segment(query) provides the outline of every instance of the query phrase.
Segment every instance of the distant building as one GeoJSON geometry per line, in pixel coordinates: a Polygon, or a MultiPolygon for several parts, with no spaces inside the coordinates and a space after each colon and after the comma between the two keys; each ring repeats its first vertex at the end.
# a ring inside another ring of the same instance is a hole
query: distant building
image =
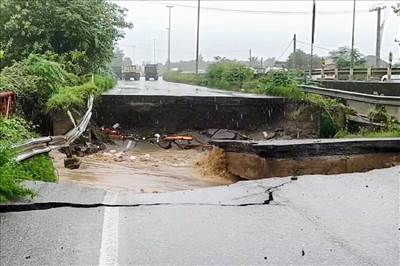
{"type": "MultiPolygon", "coordinates": [[[[372,55],[367,55],[369,56],[365,56],[366,63],[367,67],[375,67],[376,56],[372,55]]],[[[389,63],[381,59],[380,58],[380,63],[379,67],[388,67],[389,65],[389,63]]]]}
{"type": "Polygon", "coordinates": [[[274,65],[272,66],[275,68],[279,68],[286,69],[287,67],[287,62],[285,61],[275,61],[274,65]]]}
{"type": "Polygon", "coordinates": [[[334,69],[336,68],[336,64],[332,58],[328,57],[326,58],[325,59],[325,64],[324,68],[328,70],[330,69],[334,69]]]}

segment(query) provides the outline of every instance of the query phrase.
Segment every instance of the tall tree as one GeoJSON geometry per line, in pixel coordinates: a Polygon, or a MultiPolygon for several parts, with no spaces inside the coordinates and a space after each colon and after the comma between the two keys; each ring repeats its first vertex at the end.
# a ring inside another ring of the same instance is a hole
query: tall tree
{"type": "MultiPolygon", "coordinates": [[[[351,48],[346,46],[342,47],[341,47],[336,50],[332,51],[329,52],[330,56],[335,63],[338,68],[349,68],[351,64],[351,48]]],[[[363,55],[356,47],[354,50],[354,66],[356,67],[360,67],[365,66],[366,62],[363,55]]]]}
{"type": "MultiPolygon", "coordinates": [[[[287,63],[288,67],[292,67],[295,62],[295,67],[298,69],[308,70],[310,68],[311,56],[310,54],[306,53],[300,49],[297,49],[295,53],[292,52],[289,56],[287,60],[287,63]]],[[[313,68],[320,68],[321,66],[322,58],[318,57],[315,53],[313,56],[313,68]]]]}
{"type": "Polygon", "coordinates": [[[82,52],[90,63],[88,71],[92,71],[102,67],[112,59],[114,42],[125,35],[121,29],[133,27],[125,19],[126,10],[113,3],[105,0],[37,0],[33,1],[27,0],[0,0],[1,13],[0,20],[0,50],[4,50],[4,58],[0,63],[0,68],[9,65],[26,57],[31,53],[43,53],[50,51],[60,55],[74,51],[82,52]]]}

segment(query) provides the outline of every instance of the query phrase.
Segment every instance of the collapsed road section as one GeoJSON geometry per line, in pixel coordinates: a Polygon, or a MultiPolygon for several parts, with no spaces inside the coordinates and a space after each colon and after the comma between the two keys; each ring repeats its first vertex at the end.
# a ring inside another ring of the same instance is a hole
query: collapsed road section
{"type": "Polygon", "coordinates": [[[317,174],[333,174],[357,172],[364,172],[369,170],[389,167],[400,164],[400,138],[367,139],[314,139],[292,140],[250,141],[239,141],[214,140],[211,143],[224,149],[226,153],[227,165],[229,172],[242,178],[249,179],[257,179],[271,177],[281,177],[294,175],[317,174]]]}
{"type": "Polygon", "coordinates": [[[320,119],[318,110],[314,107],[307,104],[295,103],[283,97],[278,97],[229,92],[194,86],[162,82],[158,84],[152,84],[153,87],[127,87],[128,85],[121,84],[114,90],[102,95],[101,103],[95,107],[94,120],[100,125],[110,127],[116,123],[120,125],[121,129],[128,131],[141,132],[176,133],[183,130],[228,129],[246,131],[274,131],[278,129],[284,132],[286,136],[297,137],[314,137],[319,135],[319,125],[320,119]],[[173,89],[173,93],[169,91],[169,85],[173,89]]]}

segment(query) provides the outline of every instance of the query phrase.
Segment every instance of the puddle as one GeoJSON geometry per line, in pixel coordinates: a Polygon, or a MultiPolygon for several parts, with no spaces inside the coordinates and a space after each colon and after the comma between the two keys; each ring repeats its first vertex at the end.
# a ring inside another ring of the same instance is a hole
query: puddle
{"type": "Polygon", "coordinates": [[[128,152],[123,156],[122,161],[115,161],[116,155],[111,153],[114,149],[117,152],[122,150],[124,146],[120,145],[107,147],[106,151],[80,158],[82,162],[80,168],[72,170],[64,168],[63,161],[65,155],[57,151],[53,151],[51,155],[59,176],[59,183],[69,182],[73,182],[81,185],[106,189],[128,190],[137,193],[156,193],[191,189],[210,186],[227,185],[237,181],[232,178],[208,175],[206,176],[201,173],[196,163],[202,156],[205,152],[194,150],[174,150],[176,149],[164,150],[152,145],[146,145],[140,144],[128,152]]]}

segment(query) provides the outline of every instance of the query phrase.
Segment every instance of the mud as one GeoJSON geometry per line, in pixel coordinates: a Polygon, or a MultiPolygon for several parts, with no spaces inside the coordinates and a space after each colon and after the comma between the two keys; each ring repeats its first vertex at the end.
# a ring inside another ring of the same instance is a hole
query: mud
{"type": "Polygon", "coordinates": [[[222,185],[227,185],[237,181],[231,177],[214,174],[209,172],[205,174],[196,163],[204,156],[204,151],[192,149],[190,150],[182,150],[174,148],[169,150],[165,150],[150,144],[145,143],[141,143],[124,154],[119,156],[118,152],[122,151],[126,144],[121,142],[115,145],[107,147],[105,151],[79,158],[81,159],[81,165],[79,169],[70,170],[65,168],[63,162],[65,155],[57,151],[50,152],[59,177],[59,182],[73,182],[81,185],[106,189],[121,190],[128,190],[134,193],[157,193],[198,188],[203,187],[222,185]]]}

